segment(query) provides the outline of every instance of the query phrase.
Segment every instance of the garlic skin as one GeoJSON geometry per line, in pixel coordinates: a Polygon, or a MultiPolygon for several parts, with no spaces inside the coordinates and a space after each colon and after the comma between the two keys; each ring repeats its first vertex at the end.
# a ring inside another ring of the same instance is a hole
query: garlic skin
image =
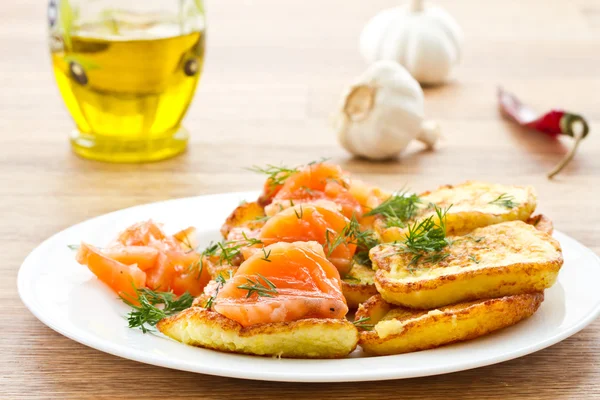
{"type": "Polygon", "coordinates": [[[394,157],[403,151],[413,139],[418,139],[432,147],[439,136],[439,129],[436,124],[428,121],[424,124],[424,98],[422,90],[417,81],[400,65],[393,61],[378,61],[369,67],[344,94],[341,107],[334,121],[339,140],[343,147],[352,154],[374,160],[382,160],[394,157]]]}
{"type": "Polygon", "coordinates": [[[462,30],[454,18],[440,7],[434,6],[424,6],[422,0],[411,0],[410,4],[381,11],[367,23],[361,34],[360,41],[360,51],[367,62],[371,63],[378,60],[392,60],[396,61],[405,67],[417,81],[423,84],[438,84],[444,82],[449,76],[453,67],[458,63],[460,59],[463,36],[462,30]]]}

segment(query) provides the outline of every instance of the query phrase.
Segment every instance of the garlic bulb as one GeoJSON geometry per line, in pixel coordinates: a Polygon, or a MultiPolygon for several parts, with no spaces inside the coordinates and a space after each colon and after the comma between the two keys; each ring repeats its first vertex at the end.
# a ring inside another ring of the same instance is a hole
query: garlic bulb
{"type": "Polygon", "coordinates": [[[440,83],[447,79],[453,66],[459,62],[462,43],[462,32],[458,24],[453,17],[441,8],[434,6],[423,6],[423,0],[411,0],[411,4],[382,11],[370,20],[364,28],[360,38],[360,52],[369,63],[379,60],[393,60],[398,62],[406,68],[417,81],[424,84],[435,84],[440,83]]]}
{"type": "Polygon", "coordinates": [[[421,87],[404,68],[394,61],[378,61],[366,70],[348,90],[343,96],[341,108],[335,119],[335,126],[339,140],[343,147],[353,154],[375,160],[387,159],[396,156],[407,147],[414,138],[432,147],[439,136],[439,130],[436,124],[430,121],[423,122],[424,108],[424,99],[421,87]]]}

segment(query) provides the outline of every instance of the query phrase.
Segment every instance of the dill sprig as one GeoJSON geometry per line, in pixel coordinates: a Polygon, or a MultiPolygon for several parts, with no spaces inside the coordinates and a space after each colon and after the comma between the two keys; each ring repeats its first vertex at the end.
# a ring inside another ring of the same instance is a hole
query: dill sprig
{"type": "Polygon", "coordinates": [[[448,255],[440,252],[449,245],[449,241],[446,237],[446,215],[451,206],[444,210],[434,205],[436,214],[422,220],[409,225],[405,240],[397,245],[401,246],[402,250],[407,253],[412,253],[413,257],[408,265],[409,270],[423,259],[426,262],[438,262],[448,257],[448,255]]]}
{"type": "Polygon", "coordinates": [[[268,253],[264,247],[262,248],[263,256],[261,259],[267,262],[271,262],[272,260],[269,259],[269,257],[271,254],[271,250],[268,251],[268,253]]]}
{"type": "Polygon", "coordinates": [[[70,244],[66,246],[71,250],[75,251],[79,250],[80,246],[80,245],[73,244],[70,244]]]}
{"type": "Polygon", "coordinates": [[[410,219],[415,216],[418,210],[418,204],[422,203],[418,195],[414,194],[409,194],[408,191],[402,190],[395,193],[379,205],[365,214],[365,216],[382,215],[385,219],[388,227],[392,227],[394,226],[403,228],[410,219]]]}
{"type": "Polygon", "coordinates": [[[129,328],[140,328],[144,334],[153,330],[147,326],[154,327],[161,319],[175,314],[192,306],[193,301],[193,297],[187,292],[177,298],[173,292],[157,292],[147,288],[135,289],[136,298],[130,295],[121,296],[121,300],[133,309],[127,315],[128,324],[129,328]]]}
{"type": "MultiPolygon", "coordinates": [[[[303,208],[301,204],[299,207],[299,212],[294,208],[293,209],[293,210],[295,214],[298,219],[302,219],[303,217],[303,208]]],[[[290,200],[292,207],[294,207],[292,200],[290,200]]]]}
{"type": "Polygon", "coordinates": [[[244,231],[242,240],[236,240],[220,242],[217,243],[217,248],[214,252],[219,255],[219,264],[223,265],[224,262],[231,264],[237,256],[238,257],[241,253],[241,249],[245,247],[250,247],[256,245],[263,244],[262,240],[255,238],[249,238],[244,231]]]}
{"type": "MultiPolygon", "coordinates": [[[[225,278],[220,274],[215,278],[215,280],[218,284],[217,286],[214,295],[210,296],[205,305],[205,309],[210,309],[214,303],[215,300],[220,290],[226,282],[225,278]]],[[[230,277],[231,279],[232,273],[233,272],[229,271],[230,273],[230,277]]]]}
{"type": "Polygon", "coordinates": [[[342,230],[339,234],[335,235],[333,231],[328,229],[326,232],[325,242],[325,246],[328,250],[328,257],[340,245],[344,243],[347,244],[354,244],[362,250],[369,250],[379,243],[371,230],[361,230],[361,227],[354,214],[346,226],[342,230]]]}
{"type": "Polygon", "coordinates": [[[260,222],[265,222],[270,219],[270,216],[264,215],[266,216],[257,216],[255,219],[255,221],[260,222]]]}
{"type": "Polygon", "coordinates": [[[255,293],[260,297],[273,297],[273,293],[274,294],[278,293],[274,284],[268,279],[259,273],[255,273],[257,277],[255,281],[249,278],[246,278],[247,283],[236,287],[239,289],[246,290],[248,291],[246,298],[250,297],[255,293]],[[261,279],[264,283],[264,284],[260,282],[261,279]]]}
{"type": "Polygon", "coordinates": [[[480,261],[474,256],[473,255],[469,255],[468,258],[472,261],[477,264],[479,264],[480,261]]]}
{"type": "Polygon", "coordinates": [[[345,276],[342,276],[342,280],[349,281],[353,281],[360,282],[360,279],[351,275],[347,274],[343,275],[345,276]]]}
{"type": "MultiPolygon", "coordinates": [[[[268,176],[267,181],[271,188],[281,185],[292,175],[300,171],[303,166],[291,167],[280,165],[267,164],[265,167],[260,167],[255,165],[247,169],[253,172],[264,174],[268,176]]],[[[311,167],[311,166],[322,163],[330,159],[324,157],[323,158],[306,163],[305,166],[311,167]]],[[[303,187],[310,195],[311,189],[305,186],[303,187]]]]}
{"type": "Polygon", "coordinates": [[[356,252],[353,258],[354,263],[367,266],[372,268],[372,262],[370,259],[368,250],[362,250],[356,252]]]}
{"type": "Polygon", "coordinates": [[[364,322],[371,320],[370,319],[370,317],[363,317],[356,320],[352,323],[357,327],[366,330],[371,330],[374,328],[374,324],[368,324],[364,322]]]}
{"type": "Polygon", "coordinates": [[[219,248],[218,244],[213,243],[215,242],[211,242],[201,253],[199,259],[195,262],[190,264],[187,269],[188,272],[196,272],[196,280],[200,279],[205,266],[205,259],[214,256],[219,248]]]}
{"type": "Polygon", "coordinates": [[[266,167],[260,167],[256,165],[247,169],[257,173],[265,174],[269,177],[267,179],[268,185],[272,187],[281,185],[292,175],[300,171],[298,168],[291,168],[284,166],[278,166],[270,164],[267,164],[266,167]]]}
{"type": "Polygon", "coordinates": [[[500,195],[494,200],[488,203],[489,204],[493,204],[497,205],[502,206],[508,209],[511,209],[518,206],[519,204],[520,203],[516,202],[514,196],[510,195],[506,193],[503,193],[500,195]]]}

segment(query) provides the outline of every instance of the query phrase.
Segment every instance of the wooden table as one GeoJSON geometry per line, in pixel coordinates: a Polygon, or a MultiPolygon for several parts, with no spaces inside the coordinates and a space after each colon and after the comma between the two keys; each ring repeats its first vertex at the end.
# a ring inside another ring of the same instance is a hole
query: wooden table
{"type": "Polygon", "coordinates": [[[66,137],[72,127],[51,75],[45,35],[45,6],[38,0],[1,2],[0,129],[0,239],[3,244],[0,286],[0,398],[56,399],[261,398],[459,398],[479,399],[590,398],[600,396],[600,320],[580,333],[546,350],[495,366],[430,378],[355,384],[293,384],[256,382],[199,375],[145,365],[101,353],[65,338],[40,323],[25,308],[18,297],[15,283],[19,265],[27,254],[45,238],[77,222],[124,207],[171,198],[257,188],[263,179],[242,167],[270,162],[300,163],[326,156],[360,177],[389,188],[411,187],[418,191],[445,183],[474,179],[535,185],[539,193],[540,209],[554,219],[556,227],[598,252],[600,248],[598,200],[600,193],[600,135],[592,133],[567,171],[550,183],[544,174],[566,151],[569,145],[515,128],[499,119],[495,103],[495,87],[501,84],[543,110],[557,105],[586,115],[594,129],[600,128],[600,6],[596,0],[509,0],[494,3],[456,0],[443,2],[463,26],[466,36],[463,60],[451,84],[426,90],[426,113],[441,123],[446,140],[436,152],[426,152],[416,145],[400,161],[376,164],[353,159],[339,147],[328,123],[343,87],[365,67],[357,51],[357,40],[362,25],[380,9],[397,4],[397,0],[345,1],[208,0],[209,24],[207,63],[200,87],[185,122],[193,134],[189,153],[168,161],[144,165],[114,165],[85,161],[71,154],[66,137]]]}

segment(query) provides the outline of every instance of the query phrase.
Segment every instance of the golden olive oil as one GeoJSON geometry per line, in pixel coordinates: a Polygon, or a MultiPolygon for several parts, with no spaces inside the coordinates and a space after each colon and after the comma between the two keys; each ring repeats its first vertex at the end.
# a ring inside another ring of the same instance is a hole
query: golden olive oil
{"type": "Polygon", "coordinates": [[[182,35],[169,35],[169,31],[178,32],[178,27],[174,24],[172,29],[161,29],[161,35],[157,37],[137,31],[129,36],[126,31],[116,35],[89,26],[87,30],[69,36],[68,43],[52,53],[53,70],[62,96],[79,132],[74,132],[71,139],[75,152],[87,158],[118,162],[136,162],[162,159],[182,152],[187,145],[188,133],[180,127],[181,121],[191,101],[201,73],[204,53],[204,37],[202,32],[194,32],[182,35]]]}

